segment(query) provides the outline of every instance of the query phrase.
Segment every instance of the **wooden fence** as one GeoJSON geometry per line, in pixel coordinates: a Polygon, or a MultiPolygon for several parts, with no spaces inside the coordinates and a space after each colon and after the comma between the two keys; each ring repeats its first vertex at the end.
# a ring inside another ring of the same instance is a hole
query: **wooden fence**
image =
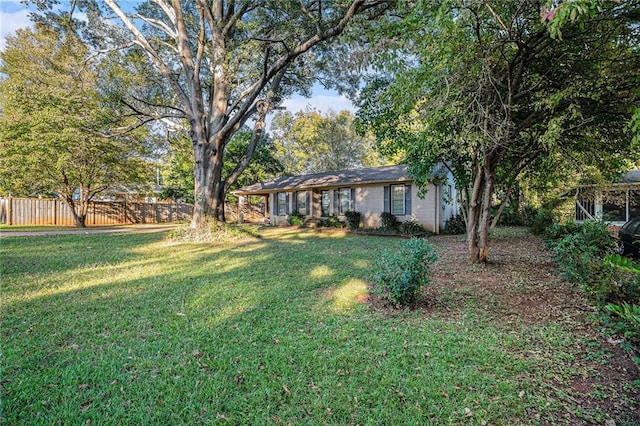
{"type": "MultiPolygon", "coordinates": [[[[190,220],[193,212],[193,206],[188,204],[163,203],[121,202],[100,202],[96,201],[90,203],[85,225],[112,225],[142,223],[166,223],[190,220]]],[[[71,210],[65,202],[59,199],[16,198],[10,197],[8,198],[0,198],[0,223],[11,225],[76,225],[71,210]]]]}

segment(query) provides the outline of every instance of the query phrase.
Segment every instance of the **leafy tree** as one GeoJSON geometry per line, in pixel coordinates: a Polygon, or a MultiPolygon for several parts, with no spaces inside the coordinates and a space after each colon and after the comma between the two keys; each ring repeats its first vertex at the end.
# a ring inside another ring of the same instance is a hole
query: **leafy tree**
{"type": "MultiPolygon", "coordinates": [[[[139,5],[135,14],[128,13],[114,0],[79,0],[72,4],[87,13],[88,29],[93,31],[93,39],[104,47],[110,47],[124,39],[130,48],[142,53],[153,67],[153,73],[147,76],[161,88],[165,99],[131,96],[126,101],[137,114],[167,122],[189,134],[194,156],[194,182],[195,204],[192,226],[197,227],[209,218],[224,219],[224,196],[250,162],[263,135],[266,115],[285,98],[295,92],[307,93],[315,77],[314,71],[330,51],[331,44],[355,17],[362,15],[370,19],[383,12],[392,0],[295,0],[212,0],[208,1],[152,0],[139,5]],[[227,176],[224,169],[224,154],[233,135],[252,120],[252,139],[242,157],[227,176]],[[106,6],[119,20],[105,26],[98,6],[106,6]]],[[[33,1],[46,6],[50,2],[33,1]]]]}
{"type": "Polygon", "coordinates": [[[10,195],[55,194],[66,201],[72,209],[77,226],[83,226],[90,201],[99,193],[120,184],[144,182],[149,168],[144,160],[145,146],[142,142],[146,132],[137,120],[123,117],[120,108],[100,86],[99,82],[112,71],[103,63],[93,61],[88,48],[72,31],[61,32],[39,22],[34,29],[18,30],[16,36],[7,38],[7,47],[1,54],[0,102],[2,113],[0,120],[0,191],[10,195]]]}
{"type": "Polygon", "coordinates": [[[286,173],[293,175],[367,167],[380,165],[383,161],[374,148],[375,141],[371,135],[361,136],[356,133],[354,125],[354,116],[347,110],[337,113],[331,110],[324,116],[318,110],[308,109],[292,114],[288,112],[277,114],[273,120],[272,127],[276,157],[284,167],[286,173]]]}
{"type": "Polygon", "coordinates": [[[639,75],[638,46],[638,2],[611,3],[579,25],[570,23],[563,27],[562,40],[554,39],[541,19],[536,2],[435,0],[419,2],[376,32],[376,37],[390,47],[379,63],[386,72],[368,84],[361,96],[359,118],[365,127],[374,131],[382,148],[388,151],[403,151],[418,182],[427,182],[434,164],[444,162],[451,168],[464,195],[469,255],[475,261],[486,262],[489,248],[488,233],[492,204],[497,186],[507,187],[523,174],[566,161],[578,168],[587,164],[614,171],[639,154],[630,144],[631,135],[627,126],[638,100],[639,75]]]}
{"type": "MultiPolygon", "coordinates": [[[[190,141],[181,134],[170,135],[169,157],[163,171],[164,197],[184,199],[188,202],[193,202],[194,179],[193,174],[193,154],[190,141]]],[[[251,162],[231,188],[232,190],[280,175],[284,169],[274,156],[275,148],[266,133],[258,146],[251,162]]],[[[225,154],[225,173],[230,173],[233,165],[237,163],[244,154],[251,141],[252,134],[251,129],[245,128],[234,135],[228,144],[225,154]]]]}

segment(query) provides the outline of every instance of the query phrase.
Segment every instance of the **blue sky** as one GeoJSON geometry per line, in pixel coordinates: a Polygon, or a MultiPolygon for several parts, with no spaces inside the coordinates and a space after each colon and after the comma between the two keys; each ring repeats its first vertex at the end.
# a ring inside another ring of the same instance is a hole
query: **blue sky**
{"type": "MultiPolygon", "coordinates": [[[[338,94],[337,92],[324,89],[321,85],[314,85],[312,98],[305,98],[297,95],[284,102],[287,111],[296,112],[304,109],[308,106],[324,112],[326,112],[331,109],[337,112],[343,110],[347,110],[354,111],[353,104],[345,97],[338,94]]],[[[3,50],[5,46],[5,37],[9,34],[13,34],[16,29],[27,27],[31,25],[29,18],[29,10],[18,0],[0,0],[0,50],[3,50]]],[[[121,6],[126,2],[120,1],[121,6]]]]}

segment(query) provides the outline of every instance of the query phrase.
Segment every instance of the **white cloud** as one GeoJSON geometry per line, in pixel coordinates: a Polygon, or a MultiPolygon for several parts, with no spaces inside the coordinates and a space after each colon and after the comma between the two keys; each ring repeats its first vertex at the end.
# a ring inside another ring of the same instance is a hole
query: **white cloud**
{"type": "Polygon", "coordinates": [[[6,35],[13,35],[17,29],[29,27],[32,23],[29,18],[30,10],[24,8],[12,11],[0,10],[0,50],[4,50],[6,43],[6,35]]]}

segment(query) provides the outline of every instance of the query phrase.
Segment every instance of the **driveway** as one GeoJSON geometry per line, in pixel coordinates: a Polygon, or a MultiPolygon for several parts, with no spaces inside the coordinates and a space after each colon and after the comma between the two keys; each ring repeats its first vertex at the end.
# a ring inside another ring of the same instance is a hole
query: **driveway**
{"type": "Polygon", "coordinates": [[[54,230],[32,231],[0,231],[0,238],[6,237],[27,236],[38,236],[76,234],[88,234],[117,233],[148,233],[169,231],[175,229],[178,225],[172,224],[170,225],[143,225],[129,226],[110,228],[91,227],[80,229],[75,228],[54,230]]]}

